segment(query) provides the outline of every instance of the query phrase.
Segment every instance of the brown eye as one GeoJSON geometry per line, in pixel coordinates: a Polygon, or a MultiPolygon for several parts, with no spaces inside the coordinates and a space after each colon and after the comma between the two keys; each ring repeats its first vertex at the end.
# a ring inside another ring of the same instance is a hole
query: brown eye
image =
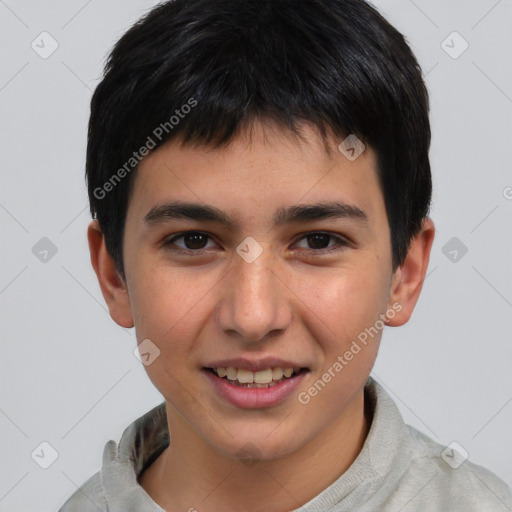
{"type": "Polygon", "coordinates": [[[302,249],[309,249],[310,251],[318,253],[335,251],[340,250],[349,245],[349,242],[340,236],[336,236],[330,233],[318,232],[314,232],[304,235],[296,244],[296,246],[302,249]]]}
{"type": "Polygon", "coordinates": [[[203,249],[206,244],[208,237],[201,233],[190,233],[192,234],[187,234],[183,236],[184,243],[187,249],[203,249]]]}
{"type": "Polygon", "coordinates": [[[210,239],[210,236],[201,232],[190,231],[176,235],[164,242],[164,246],[170,249],[174,248],[171,246],[177,246],[176,250],[191,251],[189,252],[199,251],[203,249],[211,248],[213,246],[207,247],[207,244],[210,239]],[[180,243],[176,242],[180,241],[180,243]]]}
{"type": "Polygon", "coordinates": [[[332,237],[329,235],[322,233],[315,233],[317,234],[308,235],[306,238],[310,247],[314,249],[323,249],[329,246],[329,242],[332,237]]]}

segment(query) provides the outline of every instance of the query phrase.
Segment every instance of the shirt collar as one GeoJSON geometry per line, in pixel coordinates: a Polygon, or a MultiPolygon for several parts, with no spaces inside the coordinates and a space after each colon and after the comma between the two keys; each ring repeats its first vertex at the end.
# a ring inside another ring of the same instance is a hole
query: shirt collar
{"type": "MultiPolygon", "coordinates": [[[[365,502],[368,496],[376,494],[385,480],[389,480],[391,472],[396,479],[406,470],[407,462],[410,458],[408,443],[408,430],[394,402],[380,384],[369,376],[365,386],[365,400],[373,415],[371,426],[363,447],[356,459],[345,473],[317,496],[297,510],[303,512],[323,512],[328,509],[339,511],[353,509],[365,502]]],[[[110,512],[166,512],[157,505],[137,482],[138,477],[160,454],[169,444],[169,435],[166,411],[166,403],[162,402],[132,423],[124,432],[118,445],[112,440],[107,443],[104,450],[101,478],[110,512]]]]}
{"type": "Polygon", "coordinates": [[[166,403],[162,402],[139,418],[125,429],[118,446],[112,439],[105,445],[101,473],[101,482],[104,489],[110,512],[166,512],[156,504],[137,481],[138,476],[152,463],[169,444],[169,435],[166,412],[166,403]]]}
{"type": "Polygon", "coordinates": [[[368,435],[358,456],[344,474],[318,495],[301,507],[291,512],[324,512],[328,510],[332,512],[340,512],[360,510],[362,506],[370,500],[379,500],[378,496],[383,492],[387,492],[384,487],[389,488],[393,481],[397,482],[407,470],[413,449],[410,440],[409,431],[396,405],[382,386],[370,376],[365,384],[365,402],[373,413],[372,421],[368,435]]]}

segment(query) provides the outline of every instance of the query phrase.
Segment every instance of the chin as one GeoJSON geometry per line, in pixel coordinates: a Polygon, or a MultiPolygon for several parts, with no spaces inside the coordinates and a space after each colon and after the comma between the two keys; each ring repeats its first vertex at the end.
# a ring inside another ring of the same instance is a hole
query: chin
{"type": "Polygon", "coordinates": [[[290,431],[279,431],[279,424],[274,424],[273,430],[259,430],[250,432],[238,433],[233,433],[233,437],[229,436],[224,430],[222,434],[223,439],[213,440],[209,441],[218,451],[230,457],[238,459],[245,463],[248,467],[254,465],[258,462],[271,461],[283,458],[295,452],[308,441],[304,437],[304,428],[300,429],[301,433],[301,437],[297,438],[297,428],[290,431]]]}

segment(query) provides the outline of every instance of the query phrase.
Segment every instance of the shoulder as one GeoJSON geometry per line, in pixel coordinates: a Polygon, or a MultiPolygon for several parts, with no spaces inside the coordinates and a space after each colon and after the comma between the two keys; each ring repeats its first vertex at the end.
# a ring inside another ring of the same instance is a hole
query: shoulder
{"type": "Polygon", "coordinates": [[[99,471],[92,476],[81,486],[77,489],[58,511],[59,512],[106,512],[108,511],[106,499],[103,488],[101,484],[100,472],[99,471]]]}
{"type": "Polygon", "coordinates": [[[458,451],[456,446],[443,446],[424,434],[412,427],[408,426],[413,448],[409,469],[404,475],[404,479],[410,486],[411,493],[410,497],[416,504],[426,506],[425,510],[453,510],[499,512],[512,511],[512,491],[511,487],[489,470],[472,462],[467,458],[467,454],[461,446],[458,451]]]}

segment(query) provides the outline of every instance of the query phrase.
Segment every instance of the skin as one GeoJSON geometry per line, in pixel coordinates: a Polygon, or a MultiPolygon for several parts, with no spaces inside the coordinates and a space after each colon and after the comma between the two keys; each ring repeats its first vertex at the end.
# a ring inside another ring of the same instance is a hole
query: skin
{"type": "Polygon", "coordinates": [[[126,281],[121,278],[108,252],[97,220],[91,223],[88,230],[91,259],[112,318],[123,327],[135,326],[138,343],[149,337],[162,353],[146,370],[150,379],[166,400],[171,443],[138,480],[156,503],[168,511],[196,509],[200,512],[227,510],[281,512],[298,508],[339,478],[353,462],[364,444],[372,419],[365,407],[363,389],[377,356],[382,330],[306,405],[300,403],[295,393],[278,406],[261,409],[240,409],[223,400],[202,373],[202,366],[217,359],[241,356],[257,359],[269,355],[289,359],[310,369],[297,392],[306,391],[348,350],[353,340],[397,303],[402,307],[385,325],[398,326],[408,322],[422,289],[434,235],[434,223],[427,217],[420,232],[413,239],[405,262],[393,273],[389,226],[383,196],[377,180],[375,155],[370,146],[353,162],[336,149],[340,141],[331,136],[333,152],[329,157],[314,127],[303,124],[304,142],[271,123],[255,122],[251,131],[244,130],[226,147],[220,149],[182,146],[174,139],[145,158],[139,166],[128,208],[123,249],[126,281]],[[277,208],[335,200],[359,207],[367,214],[367,222],[348,218],[325,219],[273,227],[272,218],[277,208]],[[150,226],[143,219],[153,207],[174,199],[216,206],[237,222],[230,228],[208,221],[172,219],[150,226]],[[235,253],[238,245],[249,235],[257,240],[264,252],[250,264],[235,253]],[[197,230],[207,234],[201,245],[182,238],[165,247],[162,242],[181,232],[197,230]],[[257,447],[259,461],[249,466],[237,458],[237,452],[248,442],[257,447]],[[346,245],[337,247],[337,239],[327,237],[316,247],[305,235],[320,231],[348,240],[346,245]],[[328,253],[323,247],[338,248],[328,253]]]}

